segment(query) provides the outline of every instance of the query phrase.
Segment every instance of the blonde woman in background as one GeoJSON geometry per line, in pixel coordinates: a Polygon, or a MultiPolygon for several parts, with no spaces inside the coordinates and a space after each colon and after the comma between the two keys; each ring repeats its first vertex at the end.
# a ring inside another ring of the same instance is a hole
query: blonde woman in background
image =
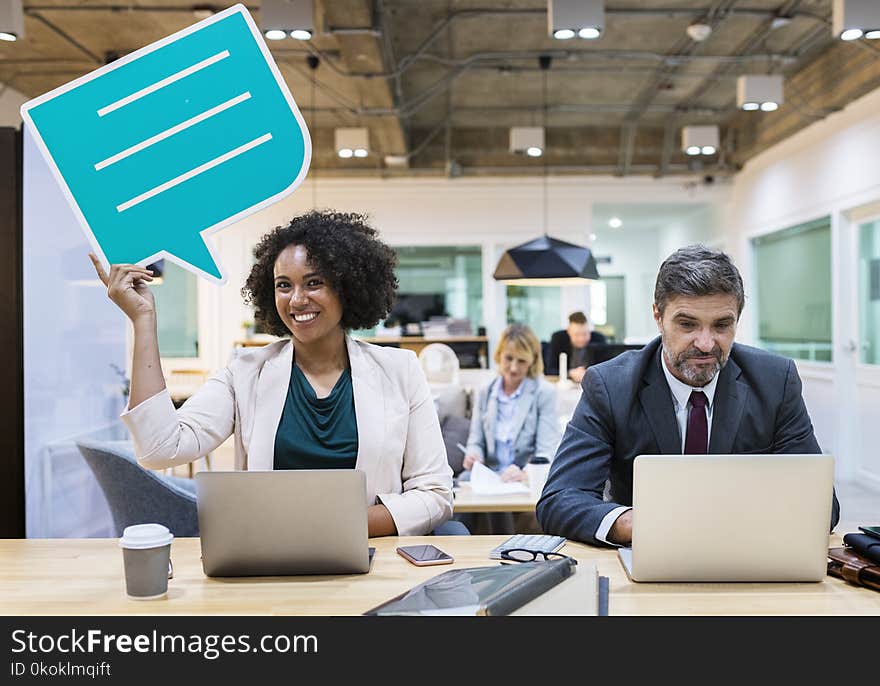
{"type": "Polygon", "coordinates": [[[494,354],[499,375],[480,390],[474,407],[463,466],[465,470],[470,470],[477,461],[500,473],[503,481],[525,481],[524,467],[532,457],[545,457],[552,460],[560,439],[560,431],[556,411],[556,389],[544,380],[540,342],[532,330],[524,324],[512,324],[503,331],[494,354]]]}

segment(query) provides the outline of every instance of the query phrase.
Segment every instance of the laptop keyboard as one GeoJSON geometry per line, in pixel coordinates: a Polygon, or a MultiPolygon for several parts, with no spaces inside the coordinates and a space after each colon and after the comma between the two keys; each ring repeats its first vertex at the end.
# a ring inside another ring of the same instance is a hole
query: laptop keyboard
{"type": "Polygon", "coordinates": [[[489,555],[490,559],[501,559],[501,551],[515,549],[522,549],[545,552],[555,552],[562,548],[566,541],[565,537],[539,534],[516,534],[507,539],[491,551],[489,555]]]}

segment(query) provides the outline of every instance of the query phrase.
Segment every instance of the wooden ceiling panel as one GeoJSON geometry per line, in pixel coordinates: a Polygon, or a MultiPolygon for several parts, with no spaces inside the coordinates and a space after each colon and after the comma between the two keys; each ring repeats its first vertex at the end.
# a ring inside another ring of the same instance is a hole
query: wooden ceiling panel
{"type": "MultiPolygon", "coordinates": [[[[635,127],[629,169],[633,174],[688,169],[678,150],[664,150],[664,138],[686,123],[716,123],[731,130],[733,164],[738,165],[762,149],[842,107],[880,83],[880,45],[843,45],[830,35],[831,0],[752,0],[732,3],[715,0],[607,0],[606,30],[599,41],[556,41],[546,34],[546,0],[317,0],[316,35],[308,44],[289,40],[267,43],[314,134],[315,168],[335,174],[381,171],[384,153],[405,154],[419,148],[408,171],[385,170],[390,173],[446,173],[447,150],[443,127],[450,126],[451,155],[464,172],[512,169],[524,174],[544,164],[508,153],[509,127],[544,123],[540,53],[554,56],[548,79],[548,160],[567,169],[620,170],[622,131],[629,122],[635,127]],[[780,73],[786,77],[786,104],[776,113],[746,115],[735,110],[736,76],[750,73],[780,73]],[[371,156],[366,160],[339,160],[333,149],[333,128],[364,125],[370,130],[371,156]],[[723,10],[709,39],[699,45],[686,38],[686,26],[709,6],[723,10]],[[771,15],[784,7],[792,21],[770,30],[771,15]],[[306,64],[307,55],[320,55],[321,65],[313,73],[306,64]],[[318,82],[313,102],[311,76],[318,82]]],[[[194,23],[193,5],[179,0],[115,0],[79,0],[26,1],[26,39],[15,44],[0,43],[0,81],[30,96],[39,95],[103,64],[108,54],[124,55],[194,23]]],[[[709,160],[704,168],[729,173],[737,168],[709,160]]],[[[236,3],[224,0],[211,4],[219,10],[236,3]]],[[[259,1],[250,5],[259,24],[259,1]]]]}
{"type": "Polygon", "coordinates": [[[82,60],[84,54],[75,47],[62,39],[48,27],[33,17],[25,15],[25,35],[23,39],[15,42],[0,42],[0,63],[5,64],[13,62],[17,63],[29,61],[36,63],[49,60],[82,60]]]}

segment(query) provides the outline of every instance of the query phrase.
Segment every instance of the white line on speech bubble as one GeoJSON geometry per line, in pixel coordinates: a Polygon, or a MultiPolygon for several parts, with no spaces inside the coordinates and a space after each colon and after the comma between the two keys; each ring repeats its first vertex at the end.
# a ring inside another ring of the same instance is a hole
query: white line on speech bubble
{"type": "Polygon", "coordinates": [[[272,139],[272,133],[267,133],[214,159],[195,168],[121,204],[116,209],[120,213],[195,177],[240,155],[272,139]]]}
{"type": "Polygon", "coordinates": [[[246,92],[229,100],[147,139],[116,154],[94,165],[97,172],[153,145],[193,126],[251,98],[250,92],[246,92]]]}
{"type": "Polygon", "coordinates": [[[216,55],[201,61],[117,101],[97,110],[98,117],[102,117],[165,87],[175,82],[193,74],[224,59],[228,58],[230,54],[228,50],[224,50],[216,55]]]}

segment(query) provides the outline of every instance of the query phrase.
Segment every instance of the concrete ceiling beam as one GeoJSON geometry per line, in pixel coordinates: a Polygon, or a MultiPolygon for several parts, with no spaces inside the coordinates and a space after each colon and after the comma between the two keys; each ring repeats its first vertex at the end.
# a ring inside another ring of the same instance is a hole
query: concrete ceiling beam
{"type": "MultiPolygon", "coordinates": [[[[378,27],[379,20],[374,2],[367,0],[324,0],[321,8],[325,25],[334,28],[342,63],[349,74],[356,75],[387,72],[389,58],[385,51],[385,44],[380,31],[375,33],[363,32],[345,32],[346,28],[378,27]]],[[[371,118],[366,122],[371,134],[371,146],[377,147],[377,152],[383,155],[405,155],[408,149],[405,130],[401,119],[397,113],[397,104],[390,82],[384,79],[356,79],[361,108],[368,110],[388,110],[387,114],[371,118]]]]}

